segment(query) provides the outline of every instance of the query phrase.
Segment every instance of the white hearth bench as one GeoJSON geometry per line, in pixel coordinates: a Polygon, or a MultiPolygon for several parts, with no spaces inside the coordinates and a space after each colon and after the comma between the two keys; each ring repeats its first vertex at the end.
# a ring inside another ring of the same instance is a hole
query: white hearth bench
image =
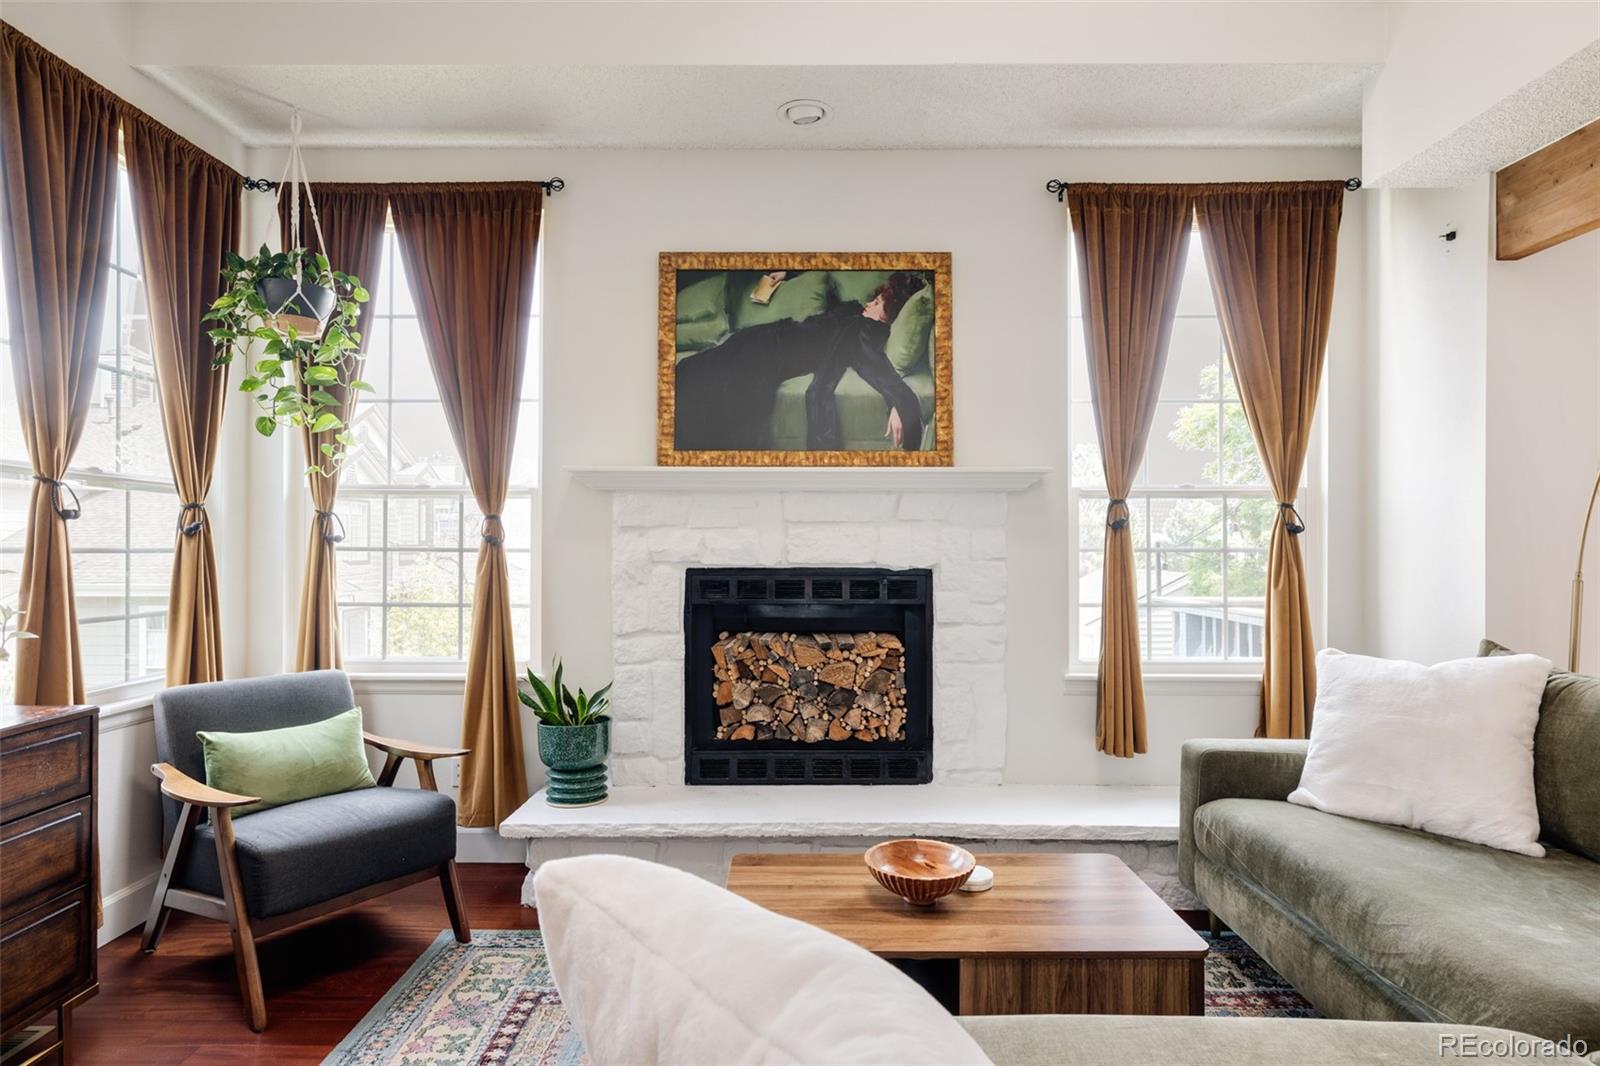
{"type": "Polygon", "coordinates": [[[731,856],[740,852],[855,851],[886,838],[921,836],[960,842],[978,854],[996,851],[1103,851],[1118,855],[1176,910],[1200,906],[1179,883],[1177,871],[1178,789],[1158,786],[706,786],[665,785],[614,787],[607,802],[591,807],[561,809],[548,805],[541,790],[499,827],[502,837],[526,840],[528,873],[522,903],[534,906],[532,873],[546,860],[573,855],[615,853],[651,859],[723,884],[731,856]]]}

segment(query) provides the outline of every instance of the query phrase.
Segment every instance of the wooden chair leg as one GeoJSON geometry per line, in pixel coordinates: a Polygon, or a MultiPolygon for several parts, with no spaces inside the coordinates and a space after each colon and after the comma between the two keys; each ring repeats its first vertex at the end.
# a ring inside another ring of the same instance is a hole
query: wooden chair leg
{"type": "Polygon", "coordinates": [[[263,1031],[268,1022],[256,948],[235,854],[235,839],[231,815],[226,808],[212,808],[220,877],[233,944],[237,974],[250,1028],[257,1033],[263,1031]]]}
{"type": "Polygon", "coordinates": [[[154,954],[164,931],[171,911],[164,904],[173,877],[186,849],[201,809],[191,804],[183,804],[172,840],[169,844],[144,928],[141,948],[145,954],[154,954]]]}
{"type": "Polygon", "coordinates": [[[463,944],[471,943],[471,931],[467,916],[461,901],[461,894],[454,861],[448,860],[439,867],[439,877],[446,907],[456,941],[463,944]]]}

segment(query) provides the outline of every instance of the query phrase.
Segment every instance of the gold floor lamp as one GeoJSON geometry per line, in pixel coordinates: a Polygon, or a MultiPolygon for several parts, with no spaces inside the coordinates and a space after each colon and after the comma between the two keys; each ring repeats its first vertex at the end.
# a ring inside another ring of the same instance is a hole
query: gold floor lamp
{"type": "Polygon", "coordinates": [[[1580,539],[1576,570],[1573,581],[1570,625],[1569,670],[1575,674],[1579,668],[1579,654],[1582,628],[1583,568],[1584,552],[1597,501],[1600,497],[1600,474],[1597,475],[1589,502],[1580,539]]]}

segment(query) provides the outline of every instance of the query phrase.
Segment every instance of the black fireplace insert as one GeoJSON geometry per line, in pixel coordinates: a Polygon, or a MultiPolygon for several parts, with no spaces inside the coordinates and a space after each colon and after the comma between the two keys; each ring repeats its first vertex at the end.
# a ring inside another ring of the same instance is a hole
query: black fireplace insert
{"type": "Polygon", "coordinates": [[[809,568],[694,568],[687,571],[685,589],[685,747],[687,783],[698,785],[779,784],[922,784],[932,779],[932,571],[813,567],[809,568]]]}

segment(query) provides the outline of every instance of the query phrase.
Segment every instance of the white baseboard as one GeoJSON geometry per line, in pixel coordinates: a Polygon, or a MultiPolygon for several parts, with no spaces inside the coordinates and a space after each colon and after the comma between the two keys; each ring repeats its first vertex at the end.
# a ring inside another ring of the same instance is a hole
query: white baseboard
{"type": "Polygon", "coordinates": [[[103,921],[97,935],[97,946],[103,946],[125,933],[142,925],[147,917],[155,884],[159,877],[158,871],[105,895],[102,902],[103,921]]]}
{"type": "Polygon", "coordinates": [[[521,864],[526,861],[526,842],[521,840],[509,840],[500,836],[497,830],[491,827],[457,827],[457,851],[456,862],[461,863],[506,863],[521,864]]]}

